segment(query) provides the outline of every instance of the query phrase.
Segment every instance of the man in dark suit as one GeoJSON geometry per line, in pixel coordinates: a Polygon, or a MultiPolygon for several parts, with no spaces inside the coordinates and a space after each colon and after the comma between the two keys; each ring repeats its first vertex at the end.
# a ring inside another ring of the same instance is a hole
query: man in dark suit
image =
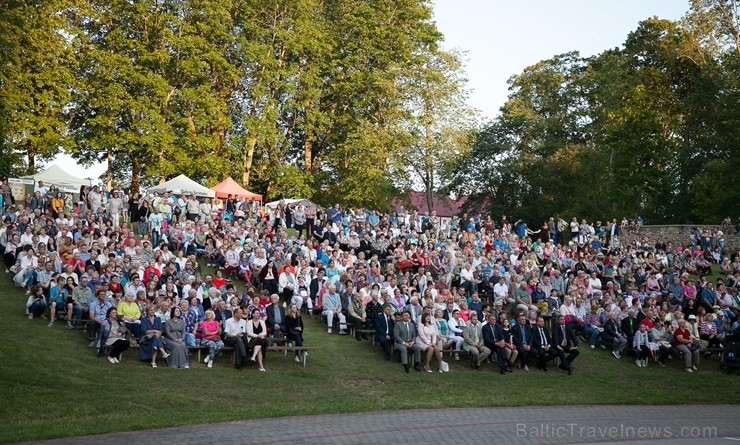
{"type": "Polygon", "coordinates": [[[376,341],[380,343],[384,353],[385,360],[389,362],[391,354],[391,349],[393,342],[394,323],[393,320],[393,307],[389,304],[383,305],[383,312],[376,316],[374,321],[375,331],[376,331],[375,336],[376,341]]]}
{"type": "Polygon", "coordinates": [[[279,296],[276,294],[271,294],[271,304],[266,306],[266,312],[267,316],[266,325],[267,329],[272,332],[273,337],[281,337],[286,332],[285,323],[285,317],[284,308],[279,303],[279,296]]]}
{"type": "Polygon", "coordinates": [[[514,343],[517,349],[520,362],[520,367],[526,371],[529,371],[528,365],[534,352],[532,348],[533,344],[532,334],[527,325],[525,315],[521,312],[517,318],[517,324],[511,329],[514,343]]]}
{"type": "Polygon", "coordinates": [[[496,322],[496,315],[492,314],[488,315],[487,323],[483,328],[483,335],[484,345],[490,349],[495,360],[500,369],[500,374],[504,375],[507,371],[511,371],[506,354],[504,336],[503,331],[500,326],[496,322]]]}
{"type": "Polygon", "coordinates": [[[403,366],[406,373],[408,373],[410,368],[408,361],[408,353],[411,352],[414,354],[414,370],[420,373],[419,364],[421,359],[420,346],[415,342],[417,333],[415,324],[410,321],[410,312],[404,311],[402,315],[402,320],[394,324],[393,338],[395,347],[400,353],[403,366]]]}
{"type": "Polygon", "coordinates": [[[450,302],[447,302],[445,310],[443,312],[443,317],[445,321],[449,321],[452,318],[454,310],[454,304],[456,304],[452,301],[448,301],[450,302]]]}
{"type": "Polygon", "coordinates": [[[616,317],[616,313],[610,311],[609,318],[604,325],[604,332],[602,332],[602,341],[605,343],[612,342],[613,346],[612,355],[619,360],[621,357],[621,353],[625,348],[627,344],[627,340],[616,317]]]}
{"type": "Polygon", "coordinates": [[[557,318],[557,323],[552,333],[552,342],[556,353],[560,360],[559,368],[568,372],[568,375],[572,375],[572,363],[579,354],[580,352],[575,345],[571,343],[571,339],[567,332],[564,316],[560,314],[557,318]]]}
{"type": "MultiPolygon", "coordinates": [[[[313,303],[313,307],[317,305],[317,301],[318,295],[320,291],[323,287],[327,279],[325,277],[325,270],[322,266],[317,272],[317,276],[310,281],[309,288],[310,297],[313,303]]],[[[308,315],[313,316],[312,311],[308,315]]]]}
{"type": "Polygon", "coordinates": [[[551,337],[544,325],[544,317],[538,317],[535,327],[532,329],[533,347],[538,360],[538,367],[544,371],[548,371],[547,363],[558,356],[553,346],[551,337]]]}

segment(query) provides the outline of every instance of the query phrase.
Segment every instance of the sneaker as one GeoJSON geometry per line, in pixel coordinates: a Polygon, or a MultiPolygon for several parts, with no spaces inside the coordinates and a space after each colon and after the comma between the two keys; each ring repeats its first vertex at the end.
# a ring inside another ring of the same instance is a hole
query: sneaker
{"type": "Polygon", "coordinates": [[[590,345],[591,350],[592,349],[595,349],[595,345],[590,345]]]}
{"type": "Polygon", "coordinates": [[[527,372],[529,371],[528,365],[523,365],[522,369],[527,372]]]}
{"type": "Polygon", "coordinates": [[[88,347],[91,348],[95,347],[95,342],[96,344],[95,340],[92,340],[88,343],[88,347]]]}
{"type": "Polygon", "coordinates": [[[687,372],[692,373],[693,373],[693,372],[692,368],[685,368],[687,372]]]}
{"type": "Polygon", "coordinates": [[[70,322],[68,321],[65,326],[66,328],[72,330],[70,329],[74,329],[74,325],[70,322]]]}
{"type": "Polygon", "coordinates": [[[189,369],[189,365],[185,365],[184,368],[185,369],[189,369]]]}
{"type": "Polygon", "coordinates": [[[204,361],[205,364],[208,364],[209,360],[209,357],[207,356],[204,361]]]}
{"type": "Polygon", "coordinates": [[[348,332],[345,330],[339,330],[341,331],[337,334],[342,335],[348,335],[348,332]]]}
{"type": "Polygon", "coordinates": [[[52,328],[54,327],[54,321],[50,321],[47,325],[47,327],[52,328]]]}
{"type": "Polygon", "coordinates": [[[117,364],[121,363],[120,362],[120,358],[114,357],[113,358],[114,362],[117,364]]]}
{"type": "Polygon", "coordinates": [[[261,372],[265,372],[267,370],[264,368],[259,368],[260,373],[261,372]]]}
{"type": "Polygon", "coordinates": [[[330,334],[332,333],[332,329],[330,328],[328,328],[327,333],[330,334]]]}
{"type": "Polygon", "coordinates": [[[151,367],[153,368],[157,368],[157,366],[156,362],[151,362],[151,367]]]}
{"type": "Polygon", "coordinates": [[[639,360],[635,360],[635,362],[638,367],[642,367],[642,361],[638,359],[639,360]]]}
{"type": "Polygon", "coordinates": [[[162,358],[166,359],[167,358],[171,355],[170,353],[166,352],[165,351],[162,355],[162,358]]]}
{"type": "Polygon", "coordinates": [[[648,367],[648,361],[649,360],[646,359],[642,360],[642,367],[648,367]]]}
{"type": "Polygon", "coordinates": [[[600,344],[600,348],[604,350],[606,349],[606,346],[602,344],[601,346],[600,344]]]}
{"type": "Polygon", "coordinates": [[[698,368],[696,366],[692,366],[692,370],[694,371],[698,371],[698,368]]]}
{"type": "Polygon", "coordinates": [[[294,358],[295,363],[296,362],[300,362],[301,361],[299,356],[297,354],[294,358]]]}
{"type": "Polygon", "coordinates": [[[620,357],[618,352],[616,351],[612,351],[612,355],[616,358],[619,359],[620,357]]]}
{"type": "Polygon", "coordinates": [[[107,357],[108,361],[112,364],[116,364],[116,360],[113,357],[109,356],[107,357]]]}
{"type": "Polygon", "coordinates": [[[28,319],[32,320],[33,318],[33,314],[28,314],[28,319]]]}
{"type": "Polygon", "coordinates": [[[210,368],[208,369],[212,368],[213,361],[211,360],[209,360],[207,364],[207,368],[210,368]]]}

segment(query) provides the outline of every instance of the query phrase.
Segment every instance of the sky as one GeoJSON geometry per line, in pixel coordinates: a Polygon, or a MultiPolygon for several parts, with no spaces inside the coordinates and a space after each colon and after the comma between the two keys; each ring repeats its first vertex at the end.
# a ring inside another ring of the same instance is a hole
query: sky
{"type": "MultiPolygon", "coordinates": [[[[635,30],[640,21],[653,16],[673,20],[679,20],[689,9],[689,0],[434,0],[434,18],[445,39],[444,48],[465,51],[465,70],[470,92],[468,104],[480,111],[484,121],[493,119],[508,96],[507,81],[512,75],[521,73],[526,67],[555,55],[577,50],[584,58],[622,45],[631,31],[635,30]]],[[[70,156],[60,155],[55,160],[60,166],[76,176],[97,178],[105,172],[106,164],[100,164],[87,168],[80,167],[70,156]]]]}
{"type": "Polygon", "coordinates": [[[485,120],[492,120],[506,100],[508,93],[507,80],[529,66],[553,56],[575,50],[586,58],[608,49],[622,46],[630,32],[636,29],[640,21],[655,16],[663,19],[678,20],[689,10],[689,0],[433,0],[435,20],[440,31],[445,37],[444,48],[467,51],[466,70],[470,92],[468,103],[480,111],[485,120]]]}

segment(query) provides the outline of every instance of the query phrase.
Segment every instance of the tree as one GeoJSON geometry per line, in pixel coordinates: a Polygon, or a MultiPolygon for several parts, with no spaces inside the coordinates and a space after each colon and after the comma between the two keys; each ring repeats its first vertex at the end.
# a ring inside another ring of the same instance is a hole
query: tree
{"type": "Polygon", "coordinates": [[[0,73],[0,117],[4,149],[2,157],[9,170],[20,172],[35,172],[37,162],[51,159],[68,144],[65,116],[65,110],[73,87],[71,51],[65,35],[66,30],[65,23],[56,12],[67,4],[63,1],[36,0],[29,2],[7,0],[0,2],[0,41],[2,45],[2,69],[0,73]]]}
{"type": "Polygon", "coordinates": [[[461,63],[458,55],[442,52],[430,60],[430,65],[419,71],[417,77],[411,79],[412,89],[409,104],[411,115],[408,121],[410,140],[408,149],[400,155],[410,170],[415,180],[420,181],[424,188],[428,209],[433,208],[434,194],[447,185],[443,182],[452,174],[451,170],[458,158],[467,154],[473,142],[477,117],[476,112],[464,103],[469,93],[464,89],[465,79],[460,77],[461,63]]]}

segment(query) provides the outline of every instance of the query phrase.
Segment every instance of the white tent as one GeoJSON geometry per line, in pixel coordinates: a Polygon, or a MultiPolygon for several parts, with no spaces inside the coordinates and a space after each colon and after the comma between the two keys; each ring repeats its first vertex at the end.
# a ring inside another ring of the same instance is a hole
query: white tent
{"type": "Polygon", "coordinates": [[[186,176],[182,174],[162,184],[148,189],[150,193],[155,192],[159,193],[170,192],[177,194],[194,195],[198,197],[204,197],[211,198],[215,197],[215,192],[212,190],[194,181],[186,176]]]}
{"type": "Polygon", "coordinates": [[[45,185],[61,185],[76,186],[79,190],[79,186],[86,185],[90,185],[88,180],[76,177],[66,172],[60,167],[55,164],[53,164],[46,169],[33,175],[25,176],[21,178],[26,179],[32,179],[37,183],[42,180],[45,185]]]}
{"type": "Polygon", "coordinates": [[[307,199],[281,199],[283,200],[273,201],[264,205],[272,209],[276,208],[281,202],[286,205],[293,205],[302,204],[305,206],[311,205],[316,206],[312,202],[307,199]]]}

